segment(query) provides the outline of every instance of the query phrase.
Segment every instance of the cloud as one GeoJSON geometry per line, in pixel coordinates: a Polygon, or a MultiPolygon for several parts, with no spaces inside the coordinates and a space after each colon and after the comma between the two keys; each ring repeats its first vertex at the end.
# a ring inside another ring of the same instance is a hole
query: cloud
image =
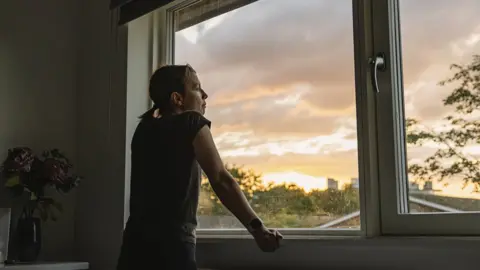
{"type": "Polygon", "coordinates": [[[401,13],[401,22],[402,44],[405,79],[406,83],[416,80],[423,70],[433,64],[442,64],[449,65],[459,60],[452,52],[450,45],[455,42],[464,40],[480,26],[480,19],[477,14],[480,10],[480,2],[475,0],[449,1],[451,0],[429,0],[423,1],[407,0],[403,0],[400,5],[401,13]]]}
{"type": "Polygon", "coordinates": [[[219,135],[232,129],[236,131],[254,131],[250,136],[265,138],[278,137],[306,138],[330,134],[338,128],[338,121],[347,116],[351,118],[355,111],[354,96],[353,41],[351,11],[351,1],[338,1],[336,5],[332,5],[327,1],[304,1],[299,5],[292,5],[292,1],[261,1],[243,8],[223,21],[219,27],[211,29],[197,38],[196,44],[192,44],[181,35],[177,35],[177,59],[181,62],[189,62],[198,70],[203,86],[210,94],[209,107],[207,115],[214,123],[213,133],[219,135]],[[299,95],[295,97],[296,88],[301,88],[299,95]],[[318,25],[326,25],[319,32],[318,25]]]}
{"type": "MultiPolygon", "coordinates": [[[[322,96],[327,99],[332,96],[338,98],[350,95],[347,102],[353,103],[354,76],[353,59],[353,36],[350,1],[339,1],[335,6],[326,1],[304,1],[299,5],[291,1],[278,0],[276,1],[259,1],[240,10],[224,21],[222,25],[207,32],[192,46],[178,34],[177,46],[182,48],[177,58],[186,59],[200,71],[200,77],[206,79],[205,84],[209,84],[212,100],[216,97],[217,92],[221,91],[222,95],[244,93],[251,91],[257,92],[259,88],[269,89],[286,87],[300,83],[309,83],[319,90],[319,86],[325,89],[316,92],[316,97],[322,96]],[[334,87],[338,88],[333,91],[327,90],[334,87]],[[319,29],[318,25],[326,26],[319,29]],[[215,78],[215,82],[208,78],[215,78]]],[[[315,98],[313,102],[321,101],[321,97],[315,98]]]]}
{"type": "Polygon", "coordinates": [[[480,33],[480,18],[477,14],[480,10],[480,2],[473,0],[451,1],[447,0],[433,1],[424,1],[402,0],[401,5],[401,21],[403,69],[404,77],[406,111],[407,117],[414,117],[428,122],[441,119],[453,109],[443,106],[442,100],[451,92],[455,85],[439,86],[438,82],[450,77],[452,73],[449,68],[451,64],[456,63],[462,64],[471,61],[471,54],[480,53],[480,44],[476,38],[480,33]]]}
{"type": "MultiPolygon", "coordinates": [[[[251,146],[263,144],[275,138],[291,138],[291,141],[306,140],[317,136],[333,134],[343,127],[352,131],[346,138],[356,138],[354,57],[352,11],[351,0],[304,0],[300,1],[284,0],[261,0],[240,9],[225,18],[217,25],[201,32],[193,44],[179,32],[176,36],[176,60],[180,63],[188,62],[197,70],[203,86],[210,95],[207,115],[213,122],[214,136],[240,136],[239,140],[247,145],[239,146],[232,141],[224,140],[219,143],[222,149],[244,150],[251,146]]],[[[407,117],[411,116],[427,121],[438,120],[449,111],[440,102],[451,90],[451,86],[439,87],[437,83],[451,74],[448,68],[451,63],[468,62],[474,52],[480,53],[480,1],[476,0],[401,0],[401,19],[403,68],[407,117]]],[[[266,171],[289,167],[315,175],[323,170],[324,174],[354,174],[356,170],[356,153],[333,152],[324,156],[293,154],[278,156],[259,155],[241,156],[230,160],[266,171]]]]}
{"type": "Polygon", "coordinates": [[[214,134],[220,134],[227,131],[232,127],[236,127],[248,131],[253,131],[256,136],[292,136],[296,135],[302,137],[314,136],[330,134],[338,127],[338,123],[342,118],[342,116],[331,115],[321,116],[295,113],[296,107],[293,108],[276,104],[263,106],[261,101],[257,103],[253,103],[255,107],[249,110],[244,110],[241,104],[230,105],[228,108],[223,107],[211,109],[207,112],[207,116],[212,122],[214,134]]]}

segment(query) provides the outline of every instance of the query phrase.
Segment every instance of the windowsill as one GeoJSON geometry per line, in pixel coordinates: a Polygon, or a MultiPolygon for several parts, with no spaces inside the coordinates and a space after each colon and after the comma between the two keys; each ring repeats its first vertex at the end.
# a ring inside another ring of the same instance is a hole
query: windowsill
{"type": "Polygon", "coordinates": [[[251,237],[242,236],[236,237],[219,236],[215,238],[199,237],[197,247],[197,259],[201,267],[217,269],[260,269],[264,270],[295,269],[301,270],[308,269],[408,269],[439,269],[443,270],[454,269],[471,270],[479,268],[474,264],[470,264],[478,258],[478,245],[480,241],[480,237],[453,237],[441,236],[433,237],[411,236],[386,236],[371,238],[359,236],[322,236],[308,237],[286,236],[279,250],[273,253],[264,253],[259,251],[251,237]]]}
{"type": "MultiPolygon", "coordinates": [[[[372,237],[340,235],[336,236],[332,235],[284,235],[283,242],[301,242],[305,241],[312,242],[316,241],[321,242],[349,242],[353,241],[366,243],[381,242],[393,242],[397,243],[403,241],[424,243],[426,244],[430,243],[447,242],[480,241],[480,236],[384,236],[372,237]]],[[[212,234],[208,235],[197,235],[197,243],[223,243],[232,241],[253,240],[252,235],[233,235],[212,234]]]]}
{"type": "MultiPolygon", "coordinates": [[[[362,237],[363,232],[359,230],[349,229],[314,230],[310,229],[301,229],[297,228],[293,229],[280,229],[279,230],[283,235],[285,240],[312,240],[335,239],[353,239],[362,237]]],[[[197,230],[197,239],[201,242],[207,242],[227,240],[233,240],[252,239],[251,235],[244,229],[235,229],[217,230],[213,229],[207,230],[197,230]]]]}
{"type": "Polygon", "coordinates": [[[89,269],[89,263],[85,262],[37,262],[39,263],[25,264],[21,264],[7,265],[4,269],[27,270],[84,270],[89,269]]]}
{"type": "MultiPolygon", "coordinates": [[[[367,240],[366,238],[359,236],[339,236],[317,235],[284,235],[284,241],[301,241],[305,240],[312,241],[335,240],[367,240]]],[[[210,235],[197,235],[197,243],[203,243],[222,242],[232,240],[251,240],[254,238],[250,235],[223,235],[219,234],[217,235],[214,234],[210,235]]]]}

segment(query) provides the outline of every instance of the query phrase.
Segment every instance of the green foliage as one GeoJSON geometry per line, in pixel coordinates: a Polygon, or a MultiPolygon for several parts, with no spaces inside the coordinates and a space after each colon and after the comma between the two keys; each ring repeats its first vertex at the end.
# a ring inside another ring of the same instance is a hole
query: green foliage
{"type": "Polygon", "coordinates": [[[312,196],[316,198],[316,204],[323,207],[323,211],[327,213],[340,215],[344,215],[360,210],[360,203],[358,190],[353,188],[351,185],[347,185],[343,190],[336,190],[316,191],[312,192],[312,196]]]}
{"type": "MultiPolygon", "coordinates": [[[[307,192],[302,188],[294,184],[288,184],[276,185],[272,184],[264,185],[261,175],[254,172],[235,165],[227,165],[227,169],[237,181],[253,208],[262,218],[268,226],[275,227],[314,227],[326,222],[329,216],[343,215],[351,213],[359,210],[359,202],[358,191],[350,186],[346,186],[343,190],[328,190],[324,191],[316,190],[307,192]]],[[[199,212],[200,215],[209,215],[220,216],[229,214],[228,210],[223,206],[218,198],[213,191],[205,176],[202,182],[202,191],[200,199],[199,212]]]]}
{"type": "MultiPolygon", "coordinates": [[[[251,204],[253,204],[254,193],[260,191],[264,189],[263,182],[261,176],[252,170],[247,170],[240,166],[233,164],[226,164],[227,169],[237,181],[242,190],[244,194],[251,204]]],[[[211,207],[205,207],[199,204],[199,214],[207,214],[207,212],[214,215],[223,215],[228,213],[228,210],[224,208],[217,196],[215,194],[205,175],[203,175],[201,189],[205,195],[202,195],[203,202],[209,204],[211,207]]]]}
{"type": "Polygon", "coordinates": [[[271,185],[265,189],[255,193],[255,197],[253,206],[258,212],[272,214],[278,214],[282,213],[287,214],[295,214],[301,215],[313,213],[316,209],[313,198],[309,196],[302,188],[294,184],[287,184],[285,185],[279,185],[275,186],[271,185]]]}
{"type": "Polygon", "coordinates": [[[441,181],[454,176],[459,176],[463,178],[465,185],[473,183],[478,190],[480,182],[480,162],[478,158],[467,153],[466,148],[480,143],[480,122],[478,119],[478,110],[480,106],[480,56],[476,54],[470,64],[466,65],[459,65],[455,64],[450,67],[455,71],[452,77],[438,83],[443,86],[452,84],[455,88],[443,101],[443,106],[454,107],[454,112],[443,119],[447,123],[441,131],[431,129],[423,125],[414,119],[406,119],[407,137],[407,143],[418,147],[427,143],[433,143],[439,146],[435,153],[428,157],[422,163],[411,163],[408,169],[409,173],[414,176],[419,180],[437,180],[441,181]]]}

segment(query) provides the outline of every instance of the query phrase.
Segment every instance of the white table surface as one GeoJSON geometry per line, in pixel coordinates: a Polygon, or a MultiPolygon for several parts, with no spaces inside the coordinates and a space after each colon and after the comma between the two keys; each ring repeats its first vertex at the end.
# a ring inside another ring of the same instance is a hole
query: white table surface
{"type": "Polygon", "coordinates": [[[6,268],[0,268],[1,270],[5,269],[6,270],[14,269],[15,270],[84,270],[89,269],[89,264],[86,262],[41,262],[37,263],[29,264],[24,264],[8,265],[4,267],[6,268]]]}

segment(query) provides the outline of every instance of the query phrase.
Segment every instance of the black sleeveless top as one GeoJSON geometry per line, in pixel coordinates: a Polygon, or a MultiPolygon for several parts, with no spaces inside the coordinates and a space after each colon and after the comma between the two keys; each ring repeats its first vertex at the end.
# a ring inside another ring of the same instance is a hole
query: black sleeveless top
{"type": "Polygon", "coordinates": [[[210,121],[197,112],[189,111],[181,114],[142,120],[136,128],[131,145],[131,181],[130,204],[130,216],[127,227],[132,226],[147,234],[149,238],[163,237],[161,235],[177,236],[188,242],[195,242],[195,229],[197,225],[196,213],[198,206],[201,176],[201,170],[195,158],[192,142],[200,129],[207,124],[210,128],[210,121]]]}

